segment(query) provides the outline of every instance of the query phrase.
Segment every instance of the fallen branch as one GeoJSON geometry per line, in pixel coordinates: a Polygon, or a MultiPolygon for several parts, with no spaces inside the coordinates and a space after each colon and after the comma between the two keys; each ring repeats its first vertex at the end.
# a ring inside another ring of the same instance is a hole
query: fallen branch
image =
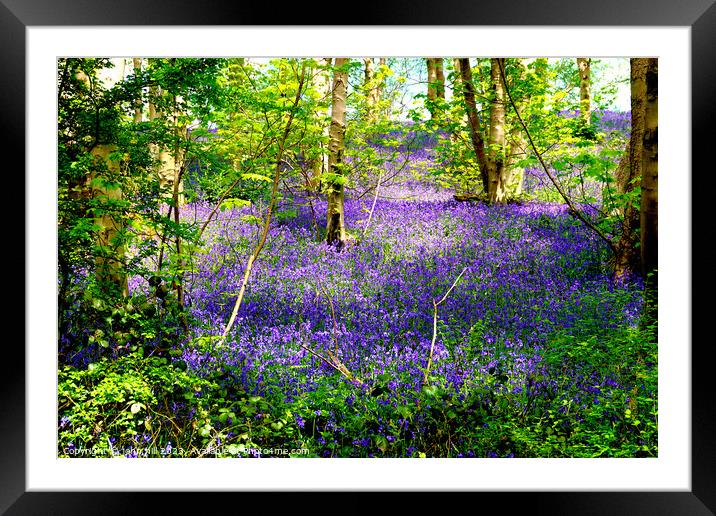
{"type": "Polygon", "coordinates": [[[339,372],[350,381],[357,382],[360,386],[364,385],[364,382],[352,374],[338,358],[332,353],[328,351],[331,360],[316,352],[303,344],[300,344],[301,347],[331,367],[339,372]]]}
{"type": "Polygon", "coordinates": [[[484,194],[466,193],[468,194],[454,194],[453,196],[454,200],[461,202],[468,201],[486,201],[484,194]]]}
{"type": "Polygon", "coordinates": [[[467,269],[469,267],[465,267],[456,278],[452,285],[441,299],[438,301],[433,300],[434,317],[433,318],[433,332],[428,361],[425,371],[423,380],[423,384],[426,384],[428,379],[429,373],[431,367],[435,344],[437,336],[437,325],[438,307],[446,300],[448,296],[455,287],[460,279],[467,269]]]}

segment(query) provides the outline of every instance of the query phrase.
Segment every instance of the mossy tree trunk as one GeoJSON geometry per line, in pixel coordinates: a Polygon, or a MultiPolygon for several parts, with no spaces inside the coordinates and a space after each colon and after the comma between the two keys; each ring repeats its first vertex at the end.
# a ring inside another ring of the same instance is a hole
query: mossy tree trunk
{"type": "Polygon", "coordinates": [[[426,58],[427,76],[427,99],[431,102],[435,101],[437,97],[437,79],[435,65],[433,58],[426,58]]]}
{"type": "Polygon", "coordinates": [[[125,218],[122,207],[122,191],[119,179],[121,172],[120,162],[114,154],[116,150],[116,146],[112,144],[96,144],[90,152],[93,159],[93,170],[89,179],[91,197],[93,201],[95,215],[94,222],[97,228],[95,265],[97,282],[101,290],[108,294],[126,297],[128,293],[128,281],[124,259],[126,255],[125,230],[125,218]]]}
{"type": "Polygon", "coordinates": [[[149,117],[150,121],[164,119],[171,134],[172,144],[151,144],[151,151],[158,163],[157,173],[160,192],[160,201],[179,207],[184,204],[183,172],[185,155],[183,141],[186,137],[186,127],[183,122],[181,108],[182,100],[180,96],[164,90],[159,86],[150,87],[149,117]]]}
{"type": "MultiPolygon", "coordinates": [[[[91,200],[91,211],[96,229],[95,246],[95,279],[100,290],[107,294],[124,297],[128,296],[128,282],[126,268],[124,261],[126,254],[126,237],[125,233],[126,219],[122,205],[123,198],[120,161],[116,155],[117,146],[105,138],[99,132],[95,136],[95,143],[88,150],[93,161],[83,187],[79,190],[91,200]]],[[[99,96],[97,89],[99,85],[108,90],[123,78],[125,66],[124,59],[110,59],[114,67],[107,69],[99,69],[95,77],[90,78],[83,72],[78,72],[77,77],[86,84],[92,96],[99,96]]],[[[97,126],[101,125],[98,119],[97,126]]]]}
{"type": "Polygon", "coordinates": [[[443,58],[434,58],[434,62],[436,83],[436,92],[437,98],[444,100],[445,98],[445,82],[443,62],[443,58]]]}

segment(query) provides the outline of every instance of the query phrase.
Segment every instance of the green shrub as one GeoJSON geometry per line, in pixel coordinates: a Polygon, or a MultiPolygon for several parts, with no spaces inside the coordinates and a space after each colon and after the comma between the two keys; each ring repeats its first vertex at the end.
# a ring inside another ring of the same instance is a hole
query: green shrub
{"type": "Polygon", "coordinates": [[[249,395],[238,388],[229,389],[221,374],[203,377],[187,369],[186,364],[180,360],[170,363],[165,357],[144,357],[138,352],[112,360],[104,358],[82,369],[66,366],[59,371],[58,384],[58,457],[109,457],[114,456],[147,457],[164,457],[247,456],[256,455],[256,450],[281,447],[301,448],[303,444],[295,439],[298,435],[292,412],[287,407],[273,407],[262,397],[249,395]]]}

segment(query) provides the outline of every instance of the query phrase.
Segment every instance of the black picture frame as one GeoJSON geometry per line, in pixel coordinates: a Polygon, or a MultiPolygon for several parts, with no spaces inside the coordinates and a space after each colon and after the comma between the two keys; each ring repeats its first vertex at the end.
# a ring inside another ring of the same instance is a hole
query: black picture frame
{"type": "MultiPolygon", "coordinates": [[[[710,171],[716,83],[716,8],[713,0],[600,0],[487,1],[445,0],[432,4],[422,0],[405,3],[384,0],[377,6],[363,4],[345,22],[356,25],[636,26],[691,26],[692,132],[692,170],[710,171]]],[[[5,159],[20,157],[13,170],[24,169],[24,155],[17,152],[25,147],[25,29],[29,26],[137,25],[160,26],[239,25],[298,25],[303,12],[305,25],[345,25],[335,19],[337,13],[321,5],[300,4],[282,11],[272,2],[230,2],[175,0],[170,4],[156,0],[96,0],[85,2],[66,0],[0,0],[0,112],[3,119],[5,159]]],[[[672,514],[695,515],[716,513],[716,455],[712,374],[709,356],[710,341],[693,331],[691,347],[692,369],[692,490],[688,492],[469,492],[471,500],[449,501],[450,506],[490,507],[485,502],[494,502],[503,510],[543,514],[672,514]]],[[[207,512],[225,505],[237,511],[242,503],[252,503],[253,493],[27,492],[25,481],[25,353],[16,338],[6,340],[0,406],[0,511],[7,515],[34,514],[143,514],[157,504],[164,515],[195,511],[192,506],[199,502],[207,512]]],[[[332,511],[339,513],[376,511],[375,501],[361,492],[342,493],[337,505],[325,502],[324,495],[307,497],[311,493],[293,493],[288,498],[264,494],[263,501],[272,513],[283,509],[301,512],[332,511]]],[[[6,253],[6,271],[24,270],[25,277],[32,273],[25,265],[25,226],[13,219],[5,228],[5,237],[14,244],[6,253]]],[[[692,330],[705,325],[711,310],[707,302],[699,301],[692,289],[692,330]]],[[[708,220],[709,213],[699,211],[709,204],[705,190],[692,188],[692,221],[708,220]]],[[[692,257],[708,256],[708,237],[692,242],[692,257]]],[[[403,498],[405,505],[427,507],[427,497],[419,492],[403,498]]],[[[12,196],[26,200],[30,194],[17,173],[12,196]]],[[[11,292],[13,306],[25,307],[24,285],[11,292]]],[[[455,496],[459,493],[441,493],[440,500],[455,496]]],[[[702,291],[707,291],[708,280],[699,281],[702,291]]]]}

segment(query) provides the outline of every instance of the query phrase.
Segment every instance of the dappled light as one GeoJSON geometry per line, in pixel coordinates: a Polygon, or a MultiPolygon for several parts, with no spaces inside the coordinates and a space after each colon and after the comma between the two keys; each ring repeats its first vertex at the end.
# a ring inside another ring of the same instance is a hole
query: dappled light
{"type": "Polygon", "coordinates": [[[58,310],[58,457],[330,457],[471,458],[658,457],[656,207],[655,59],[634,58],[620,85],[636,84],[631,112],[615,108],[615,86],[595,77],[620,63],[586,58],[379,58],[263,59],[59,59],[58,310]],[[121,64],[126,73],[109,84],[100,79],[121,64]],[[424,85],[423,94],[406,89],[406,76],[424,85]]]}

